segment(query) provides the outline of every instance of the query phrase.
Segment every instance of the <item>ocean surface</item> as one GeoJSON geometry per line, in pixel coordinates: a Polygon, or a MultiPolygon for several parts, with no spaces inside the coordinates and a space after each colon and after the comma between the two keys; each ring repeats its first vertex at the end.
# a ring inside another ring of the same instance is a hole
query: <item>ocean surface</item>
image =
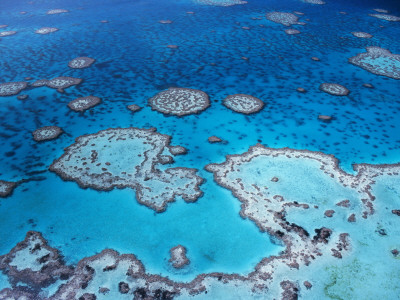
{"type": "MultiPolygon", "coordinates": [[[[348,59],[366,51],[366,47],[376,46],[400,55],[400,22],[384,20],[368,15],[378,13],[372,9],[386,9],[390,15],[400,16],[400,3],[396,1],[362,1],[326,0],[323,6],[296,0],[250,0],[245,4],[220,7],[221,1],[171,0],[86,0],[74,1],[46,0],[20,1],[2,0],[0,4],[0,24],[9,25],[0,31],[17,31],[14,35],[0,37],[0,83],[25,81],[31,84],[37,80],[65,76],[84,79],[81,84],[66,88],[63,93],[48,87],[28,87],[17,95],[29,95],[22,101],[16,95],[0,97],[0,180],[19,183],[11,195],[0,199],[0,255],[5,255],[32,230],[41,233],[50,246],[59,250],[66,264],[74,266],[83,258],[95,255],[107,248],[137,256],[149,274],[157,274],[178,282],[190,282],[200,274],[217,272],[247,276],[263,258],[281,255],[286,246],[258,227],[254,220],[240,214],[242,204],[232,192],[214,180],[213,174],[204,169],[207,164],[223,164],[227,155],[242,154],[258,143],[266,147],[316,151],[336,156],[342,171],[355,175],[352,164],[393,165],[400,163],[400,80],[375,74],[349,63],[348,59]],[[200,186],[203,195],[190,204],[178,196],[161,213],[139,203],[133,188],[116,188],[106,191],[80,187],[75,180],[67,181],[48,168],[79,137],[110,128],[130,128],[156,128],[158,133],[171,136],[171,144],[186,147],[187,154],[174,157],[173,167],[194,168],[204,181],[200,186]],[[172,86],[200,90],[209,95],[210,106],[201,112],[180,117],[159,113],[147,103],[150,98],[172,86]],[[223,105],[223,99],[234,94],[250,95],[264,101],[264,108],[257,113],[246,115],[231,110],[223,105]],[[287,26],[266,19],[268,12],[300,12],[298,21],[307,24],[287,26]],[[171,247],[185,245],[190,264],[181,269],[174,269],[169,262],[171,247]],[[101,98],[101,103],[83,112],[72,111],[67,105],[71,100],[90,95],[101,98]],[[65,132],[53,140],[36,142],[31,133],[44,126],[58,126],[65,132]],[[319,90],[321,83],[336,83],[344,86],[351,92],[346,96],[335,96],[319,90]],[[90,57],[96,60],[89,68],[73,69],[67,63],[78,57],[90,57]],[[58,31],[42,35],[34,32],[43,27],[55,27],[58,31]],[[351,32],[368,32],[372,38],[358,38],[351,32]],[[222,143],[208,143],[209,136],[221,137],[222,143]],[[140,105],[141,111],[133,112],[126,108],[132,104],[140,105]],[[65,13],[45,14],[52,9],[66,9],[65,13]],[[285,34],[287,28],[299,29],[300,34],[285,34]],[[332,117],[329,122],[318,119],[319,114],[332,117]],[[165,24],[161,20],[173,21],[165,24]]],[[[389,210],[400,209],[400,176],[385,175],[378,178],[372,189],[376,198],[376,213],[356,227],[347,228],[348,222],[326,220],[322,213],[318,216],[295,212],[286,218],[313,233],[315,228],[332,226],[349,233],[353,240],[351,252],[338,263],[328,263],[319,268],[300,266],[298,273],[313,279],[313,288],[307,290],[299,280],[298,298],[306,299],[400,299],[400,257],[390,251],[400,248],[400,218],[389,210]],[[384,235],[377,233],[382,227],[386,230],[384,235]]],[[[295,201],[323,206],[330,198],[357,199],[354,193],[326,179],[308,180],[320,184],[309,185],[304,177],[320,178],[319,169],[302,172],[302,164],[295,164],[284,171],[297,179],[281,189],[295,201]]],[[[200,299],[286,299],[273,289],[258,297],[243,285],[244,291],[238,291],[218,285],[206,293],[186,297],[200,299]]],[[[18,289],[27,284],[12,282],[4,268],[0,278],[0,289],[18,289]]],[[[39,297],[51,297],[65,280],[32,292],[39,297]]],[[[256,178],[255,183],[265,178],[255,172],[258,162],[243,171],[243,178],[256,178]]],[[[125,299],[126,294],[98,294],[97,299],[125,299]]],[[[400,58],[395,67],[400,71],[400,58]]]]}

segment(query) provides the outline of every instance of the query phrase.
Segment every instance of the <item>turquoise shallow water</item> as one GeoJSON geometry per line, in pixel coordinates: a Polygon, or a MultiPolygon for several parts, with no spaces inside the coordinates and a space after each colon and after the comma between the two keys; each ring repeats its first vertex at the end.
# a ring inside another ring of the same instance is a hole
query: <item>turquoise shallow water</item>
{"type": "MultiPolygon", "coordinates": [[[[112,248],[122,253],[133,253],[142,261],[148,272],[187,282],[202,273],[217,272],[248,274],[262,258],[278,254],[285,249],[271,241],[269,235],[261,232],[252,221],[239,217],[240,203],[230,192],[215,183],[211,174],[203,170],[206,164],[223,162],[227,154],[240,154],[256,143],[275,148],[286,147],[319,151],[337,156],[344,171],[352,173],[352,163],[391,164],[400,162],[399,80],[375,75],[348,63],[347,59],[365,51],[367,46],[380,46],[400,55],[400,23],[383,21],[369,16],[373,8],[383,8],[398,16],[400,11],[396,1],[327,1],[326,5],[312,5],[295,0],[281,1],[248,0],[249,4],[226,7],[199,4],[190,0],[158,1],[36,1],[32,3],[17,0],[0,2],[0,23],[9,25],[3,30],[16,30],[16,35],[0,38],[0,82],[23,81],[26,76],[38,79],[70,76],[84,79],[83,83],[67,89],[63,94],[46,87],[22,91],[30,97],[22,101],[13,96],[0,98],[0,179],[9,181],[32,180],[19,185],[11,196],[0,200],[0,254],[4,254],[22,240],[28,230],[41,231],[51,246],[60,250],[68,263],[75,264],[82,258],[93,255],[106,248],[112,248]],[[169,204],[166,212],[158,213],[137,203],[133,189],[126,189],[101,192],[90,189],[81,189],[75,182],[66,182],[47,169],[77,137],[109,128],[143,127],[156,127],[158,132],[172,136],[172,144],[188,148],[188,154],[175,157],[175,166],[195,168],[206,181],[200,188],[205,193],[197,202],[188,204],[181,199],[169,204]],[[211,106],[201,114],[182,117],[166,116],[150,109],[147,100],[161,91],[175,86],[199,89],[209,94],[211,106]],[[221,104],[226,96],[237,93],[248,94],[265,101],[265,108],[256,114],[247,116],[233,112],[221,104]],[[268,21],[264,16],[269,11],[304,12],[298,19],[308,24],[291,26],[301,31],[299,35],[289,36],[284,33],[285,26],[268,21]],[[191,264],[182,270],[173,270],[168,263],[169,249],[178,244],[186,245],[191,264]],[[72,99],[91,94],[102,98],[102,103],[83,113],[72,112],[67,105],[72,99]],[[55,140],[41,143],[34,142],[31,132],[38,128],[49,125],[61,126],[65,133],[55,140]],[[322,82],[337,82],[347,87],[351,92],[347,97],[331,96],[317,89],[322,82]],[[78,56],[91,56],[97,60],[90,68],[80,70],[68,68],[68,62],[78,56]],[[35,30],[44,26],[57,27],[59,31],[46,35],[34,34],[35,30]],[[372,39],[359,39],[350,34],[354,31],[364,31],[374,35],[372,39]],[[55,8],[69,9],[69,13],[46,16],[46,11],[55,8]],[[214,134],[228,143],[209,144],[207,138],[214,134]],[[326,123],[317,120],[320,114],[334,116],[332,122],[326,123]],[[134,114],[125,107],[132,103],[144,108],[134,114]],[[297,93],[298,86],[305,88],[307,93],[297,93]],[[363,87],[364,83],[374,84],[374,89],[363,87]],[[319,57],[322,61],[312,62],[311,56],[319,57]],[[178,45],[178,49],[170,49],[166,45],[178,45]],[[158,23],[168,19],[172,24],[158,23]]],[[[317,190],[324,180],[311,186],[291,189],[291,184],[282,188],[292,193],[294,198],[313,204],[317,196],[328,200],[330,195],[352,198],[352,194],[340,194],[336,186],[328,190],[317,190]]],[[[385,179],[376,188],[379,199],[394,199],[390,209],[398,209],[397,179],[385,179]]],[[[312,230],[321,224],[318,216],[304,221],[304,215],[294,213],[290,220],[312,230]]],[[[373,256],[386,247],[400,247],[391,240],[397,235],[394,231],[387,234],[389,242],[380,248],[371,246],[373,256]]],[[[380,274],[393,271],[388,257],[380,274]]],[[[6,278],[0,275],[0,288],[8,286],[6,278]]],[[[320,287],[320,291],[331,281],[327,274],[320,287]]],[[[385,215],[378,215],[372,224],[377,225],[385,215]]],[[[387,228],[399,221],[392,215],[387,228]]],[[[299,170],[293,177],[307,175],[307,171],[299,170]]],[[[330,290],[329,295],[337,296],[339,292],[330,290]]]]}

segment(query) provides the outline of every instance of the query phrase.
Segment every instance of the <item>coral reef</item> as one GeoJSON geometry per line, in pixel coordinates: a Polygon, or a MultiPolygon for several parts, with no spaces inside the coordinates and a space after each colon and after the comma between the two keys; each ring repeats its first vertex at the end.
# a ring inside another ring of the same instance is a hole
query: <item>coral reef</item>
{"type": "Polygon", "coordinates": [[[8,96],[15,95],[19,93],[28,86],[28,83],[26,82],[10,82],[6,83],[1,83],[0,86],[0,96],[8,96]]]}
{"type": "Polygon", "coordinates": [[[322,83],[319,88],[320,90],[335,96],[347,96],[350,92],[347,88],[339,84],[333,83],[322,83]]]}
{"type": "Polygon", "coordinates": [[[249,95],[241,94],[234,94],[236,95],[231,95],[227,97],[223,100],[223,105],[224,105],[228,108],[236,112],[242,113],[245,114],[251,114],[259,112],[264,106],[264,102],[259,99],[249,95]]]}
{"type": "Polygon", "coordinates": [[[79,112],[83,112],[101,103],[101,99],[99,97],[91,96],[88,96],[84,97],[80,97],[75,99],[68,103],[68,107],[72,110],[79,112]]]}
{"type": "Polygon", "coordinates": [[[92,65],[95,61],[95,59],[88,57],[79,57],[72,60],[68,63],[69,68],[80,69],[86,68],[92,65]]]}
{"type": "Polygon", "coordinates": [[[32,131],[33,139],[38,142],[52,140],[58,138],[63,132],[63,131],[60,127],[54,126],[46,126],[35,130],[33,133],[32,131]]]}
{"type": "Polygon", "coordinates": [[[353,64],[362,68],[374,74],[389,77],[395,79],[400,79],[400,55],[396,54],[392,54],[389,50],[383,48],[377,47],[366,47],[367,52],[359,54],[356,56],[349,58],[349,63],[353,64]]]}
{"type": "Polygon", "coordinates": [[[4,198],[10,196],[17,185],[17,183],[15,182],[11,182],[0,180],[0,197],[4,198]]]}
{"type": "Polygon", "coordinates": [[[190,262],[186,255],[187,251],[186,248],[181,245],[179,245],[170,249],[170,253],[171,259],[170,257],[169,261],[175,269],[180,269],[189,264],[190,262]]]}
{"type": "Polygon", "coordinates": [[[210,103],[208,95],[202,91],[193,89],[183,88],[170,88],[167,90],[159,93],[155,96],[149,99],[149,103],[152,109],[163,113],[168,115],[183,116],[191,114],[199,113],[203,111],[209,107],[210,103]]]}
{"type": "Polygon", "coordinates": [[[35,33],[45,35],[43,34],[47,34],[58,31],[59,30],[58,28],[50,27],[43,27],[35,31],[35,33]]]}
{"type": "MultiPolygon", "coordinates": [[[[55,172],[65,180],[75,181],[83,188],[93,188],[97,190],[109,191],[115,188],[130,188],[135,189],[138,202],[160,212],[165,210],[168,202],[172,202],[178,196],[182,196],[185,201],[190,202],[196,201],[202,194],[199,187],[204,180],[196,175],[196,169],[192,169],[179,167],[166,169],[165,171],[158,170],[157,165],[165,163],[163,152],[168,150],[171,137],[157,133],[155,129],[121,128],[103,130],[95,134],[85,135],[77,138],[75,143],[65,149],[65,153],[50,166],[50,170],[55,172]]],[[[175,150],[182,152],[184,148],[175,150]]]]}

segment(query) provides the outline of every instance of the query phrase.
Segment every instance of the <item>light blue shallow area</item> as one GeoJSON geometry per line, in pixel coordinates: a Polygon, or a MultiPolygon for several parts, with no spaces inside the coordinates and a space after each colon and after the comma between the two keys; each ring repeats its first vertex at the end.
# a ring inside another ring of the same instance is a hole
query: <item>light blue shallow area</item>
{"type": "MultiPolygon", "coordinates": [[[[239,218],[239,204],[229,192],[217,186],[210,179],[202,188],[206,196],[195,203],[187,204],[182,199],[169,205],[167,212],[159,214],[144,206],[138,204],[132,189],[116,190],[109,192],[99,192],[92,190],[82,190],[74,183],[65,183],[55,175],[49,174],[45,181],[25,183],[17,190],[14,195],[1,203],[0,210],[3,217],[0,226],[1,232],[6,233],[11,227],[14,233],[2,235],[1,252],[6,253],[19,241],[23,239],[28,230],[40,231],[52,246],[60,250],[65,257],[67,262],[75,264],[84,257],[93,255],[108,247],[123,253],[133,253],[142,261],[148,272],[159,274],[178,280],[190,280],[200,273],[216,272],[237,273],[245,274],[251,272],[255,266],[263,257],[278,254],[283,248],[271,243],[267,234],[262,234],[252,222],[239,218]],[[187,255],[191,262],[190,266],[178,272],[172,269],[168,263],[169,249],[179,244],[184,245],[188,251],[187,255]],[[29,197],[23,196],[29,193],[29,197]]],[[[204,174],[209,180],[211,175],[204,174]]]]}
{"type": "MultiPolygon", "coordinates": [[[[0,24],[9,24],[5,30],[16,30],[18,34],[0,39],[0,82],[21,81],[28,76],[36,79],[71,76],[85,79],[81,85],[69,88],[62,94],[45,87],[24,91],[30,98],[25,101],[16,100],[16,96],[0,97],[0,179],[14,181],[44,176],[44,180],[25,183],[19,186],[10,198],[0,199],[0,254],[6,253],[31,230],[41,231],[50,244],[60,250],[69,264],[111,247],[123,253],[135,253],[149,272],[166,275],[175,280],[189,281],[200,273],[216,271],[245,274],[252,271],[261,258],[279,253],[284,249],[272,243],[266,233],[261,233],[254,223],[239,216],[240,204],[228,191],[216,185],[211,175],[202,169],[207,163],[223,163],[226,154],[240,154],[258,142],[270,147],[287,147],[320,151],[337,156],[344,171],[352,172],[351,163],[395,163],[400,161],[400,123],[398,119],[400,108],[400,85],[398,80],[372,74],[347,62],[348,58],[364,52],[367,46],[380,46],[400,55],[399,22],[388,22],[368,16],[374,8],[385,8],[400,17],[397,1],[329,1],[323,6],[306,4],[299,0],[248,0],[248,4],[229,7],[198,5],[190,0],[103,1],[34,1],[32,5],[24,0],[0,2],[0,24]],[[102,129],[129,126],[144,128],[156,127],[159,133],[172,135],[172,144],[185,146],[189,151],[187,155],[175,157],[176,166],[197,168],[206,181],[201,188],[205,195],[195,203],[187,204],[181,199],[169,205],[166,212],[159,214],[137,203],[132,189],[103,192],[80,189],[74,182],[64,182],[56,175],[47,171],[49,165],[80,135],[95,133],[102,129]],[[171,86],[200,89],[209,94],[212,106],[200,114],[179,118],[163,115],[150,109],[146,100],[171,86]],[[221,104],[226,96],[237,93],[249,94],[263,100],[266,105],[258,114],[247,116],[230,111],[221,104]],[[285,26],[267,21],[264,14],[271,11],[296,11],[305,13],[299,20],[306,22],[306,26],[294,25],[302,34],[289,36],[284,33],[285,26]],[[172,270],[167,262],[170,248],[182,243],[187,249],[191,264],[180,272],[172,270]],[[66,132],[56,140],[43,143],[34,143],[31,133],[40,126],[58,125],[66,132]],[[70,111],[67,105],[70,100],[90,94],[101,97],[101,104],[82,114],[70,111]],[[335,82],[346,86],[352,92],[346,97],[334,97],[318,90],[322,82],[335,82]],[[79,56],[90,56],[97,60],[89,69],[75,70],[68,68],[68,61],[79,56]],[[33,31],[44,26],[54,26],[61,30],[48,35],[37,35],[33,31]],[[360,39],[351,35],[351,31],[365,31],[374,35],[372,39],[360,39]],[[49,16],[44,13],[53,8],[69,9],[71,13],[49,16]],[[206,138],[215,134],[228,142],[223,144],[209,144],[206,138]],[[321,123],[316,117],[321,114],[334,116],[332,123],[321,123]],[[125,107],[131,104],[141,105],[144,109],[134,114],[125,107]],[[362,83],[373,83],[374,89],[363,88],[362,83]],[[160,24],[159,20],[172,20],[173,24],[160,24]],[[303,94],[296,91],[300,86],[308,92],[303,94]],[[319,57],[321,62],[312,62],[311,56],[319,57]],[[179,49],[169,49],[166,45],[178,45],[179,49]]],[[[378,214],[368,231],[372,235],[383,218],[388,229],[398,220],[389,211],[399,207],[398,179],[385,178],[374,187],[379,199],[385,199],[383,208],[390,216],[378,214]]],[[[352,196],[318,177],[323,189],[290,189],[290,183],[283,188],[299,202],[304,198],[328,205],[329,194],[352,200],[352,196]]],[[[345,211],[337,210],[338,221],[324,218],[322,208],[306,219],[301,211],[291,213],[289,221],[297,222],[311,232],[317,227],[347,224],[345,211]]],[[[371,244],[365,254],[359,253],[359,259],[366,261],[370,254],[379,265],[379,255],[384,252],[381,275],[387,270],[395,272],[388,249],[400,245],[387,243],[371,244]]],[[[4,276],[0,274],[0,289],[9,286],[4,276]]],[[[323,280],[321,275],[321,285],[332,283],[331,277],[323,280]]],[[[340,285],[345,286],[349,277],[343,276],[340,285]]],[[[395,237],[398,231],[389,232],[388,240],[395,237]]],[[[330,294],[343,298],[333,287],[330,294]]],[[[305,170],[296,170],[296,176],[304,176],[305,170]]],[[[374,242],[380,243],[381,236],[374,237],[374,242]]],[[[351,292],[343,297],[355,298],[351,292]]]]}

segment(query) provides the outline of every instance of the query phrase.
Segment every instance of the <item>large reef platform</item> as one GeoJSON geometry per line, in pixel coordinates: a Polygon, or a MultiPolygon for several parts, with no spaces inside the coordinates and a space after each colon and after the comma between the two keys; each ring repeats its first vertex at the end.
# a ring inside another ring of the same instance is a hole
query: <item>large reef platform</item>
{"type": "Polygon", "coordinates": [[[50,165],[50,170],[56,173],[65,180],[77,182],[83,188],[91,188],[103,191],[107,191],[117,188],[130,188],[135,189],[138,202],[151,208],[158,212],[164,211],[168,203],[174,201],[176,197],[180,196],[187,202],[195,202],[202,194],[199,187],[204,180],[196,174],[198,170],[182,167],[168,168],[160,171],[159,166],[173,161],[172,156],[179,148],[170,145],[171,137],[157,132],[155,128],[150,129],[128,128],[112,128],[93,134],[85,135],[77,138],[74,144],[66,148],[64,154],[50,165]]]}
{"type": "MultiPolygon", "coordinates": [[[[334,156],[312,151],[286,148],[274,149],[257,144],[241,155],[227,155],[224,163],[206,165],[205,169],[214,174],[214,180],[221,186],[229,190],[241,203],[240,216],[254,222],[262,232],[267,232],[276,243],[286,247],[279,255],[263,258],[252,272],[246,275],[219,273],[200,274],[190,282],[178,282],[159,275],[147,273],[141,261],[132,254],[119,254],[116,250],[106,249],[96,255],[84,258],[75,267],[66,265],[57,250],[49,246],[39,232],[28,232],[27,237],[7,254],[0,256],[0,268],[9,278],[12,287],[0,291],[0,296],[17,298],[24,296],[34,299],[94,299],[106,297],[110,299],[183,299],[209,293],[210,300],[214,289],[224,287],[235,293],[241,293],[245,289],[249,299],[271,297],[283,299],[295,299],[309,294],[318,284],[307,277],[330,265],[337,265],[341,260],[349,261],[353,252],[360,251],[359,236],[353,235],[354,232],[364,232],[365,226],[376,213],[374,203],[376,199],[374,185],[383,178],[400,176],[400,164],[386,165],[353,164],[355,174],[345,173],[339,166],[339,162],[334,156]],[[43,288],[56,281],[60,282],[55,294],[43,296],[43,288]],[[299,222],[293,222],[295,214],[300,215],[299,222]],[[303,225],[306,218],[309,228],[303,225]],[[354,231],[357,226],[362,231],[354,231]]],[[[128,128],[124,129],[110,129],[78,138],[74,144],[67,148],[65,154],[53,164],[53,168],[63,168],[68,176],[73,176],[75,181],[95,187],[107,183],[110,190],[117,183],[123,185],[133,184],[127,176],[116,176],[119,165],[110,167],[118,161],[121,166],[136,166],[137,180],[134,184],[142,185],[143,176],[149,176],[147,181],[161,180],[153,173],[164,149],[169,147],[169,136],[161,135],[153,129],[128,128]],[[97,164],[105,157],[111,157],[125,148],[140,147],[146,148],[142,157],[115,155],[114,160],[108,165],[110,174],[103,178],[98,171],[102,166],[97,164]],[[84,171],[78,165],[74,169],[69,163],[81,160],[94,168],[84,171]]],[[[397,218],[397,210],[382,210],[382,203],[377,203],[380,218],[385,215],[397,218]]],[[[179,245],[170,251],[177,250],[174,257],[181,256],[179,262],[186,262],[186,249],[179,245]]],[[[391,254],[396,256],[399,250],[393,249],[391,254]]]]}

